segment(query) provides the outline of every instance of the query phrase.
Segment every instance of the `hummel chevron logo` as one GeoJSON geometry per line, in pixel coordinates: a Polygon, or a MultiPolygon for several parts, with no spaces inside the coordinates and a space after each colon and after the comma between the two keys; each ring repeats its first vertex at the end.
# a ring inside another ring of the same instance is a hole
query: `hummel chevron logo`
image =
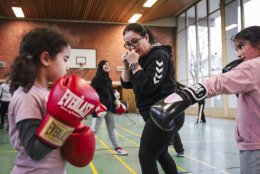
{"type": "Polygon", "coordinates": [[[163,69],[164,68],[158,69],[160,68],[156,67],[156,71],[159,73],[161,73],[163,69]]]}
{"type": "Polygon", "coordinates": [[[161,79],[162,78],[162,74],[158,75],[156,72],[155,77],[158,77],[156,78],[161,79]]]}
{"type": "Polygon", "coordinates": [[[156,60],[156,64],[161,67],[163,65],[163,61],[159,62],[156,60]]]}
{"type": "Polygon", "coordinates": [[[155,84],[159,83],[160,79],[162,78],[163,66],[163,61],[160,62],[156,60],[156,71],[155,75],[153,79],[154,83],[155,84]]]}

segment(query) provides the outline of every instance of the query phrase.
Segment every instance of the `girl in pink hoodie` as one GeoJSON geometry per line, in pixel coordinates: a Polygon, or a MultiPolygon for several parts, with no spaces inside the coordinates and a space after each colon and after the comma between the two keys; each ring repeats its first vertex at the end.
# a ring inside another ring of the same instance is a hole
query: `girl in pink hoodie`
{"type": "Polygon", "coordinates": [[[241,174],[260,174],[260,76],[260,26],[251,26],[240,31],[233,39],[239,58],[244,61],[230,71],[221,75],[216,76],[204,81],[203,83],[206,87],[208,91],[208,97],[210,97],[222,94],[239,94],[238,99],[238,104],[237,106],[235,131],[237,144],[239,150],[241,174]]]}

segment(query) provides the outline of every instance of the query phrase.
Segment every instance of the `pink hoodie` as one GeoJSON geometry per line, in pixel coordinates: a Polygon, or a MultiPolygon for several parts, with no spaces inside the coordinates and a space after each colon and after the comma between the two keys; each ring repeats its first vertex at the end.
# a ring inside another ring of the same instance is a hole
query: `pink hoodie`
{"type": "Polygon", "coordinates": [[[205,84],[208,90],[208,97],[211,97],[222,94],[234,94],[239,93],[238,103],[236,115],[236,137],[237,145],[239,150],[253,150],[260,149],[260,57],[258,57],[253,59],[245,61],[233,69],[229,72],[216,76],[204,81],[203,84],[205,84]]]}

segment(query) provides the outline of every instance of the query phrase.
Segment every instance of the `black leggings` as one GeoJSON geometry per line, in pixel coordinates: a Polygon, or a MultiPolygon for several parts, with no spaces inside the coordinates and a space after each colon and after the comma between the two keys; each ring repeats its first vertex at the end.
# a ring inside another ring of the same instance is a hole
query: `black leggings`
{"type": "Polygon", "coordinates": [[[1,114],[1,124],[0,125],[3,126],[4,125],[5,117],[6,114],[8,110],[9,102],[1,101],[0,116],[1,114]]]}
{"type": "Polygon", "coordinates": [[[142,133],[139,152],[139,159],[142,171],[142,174],[159,174],[158,168],[157,165],[157,161],[159,162],[162,168],[166,174],[176,174],[178,173],[176,165],[173,159],[169,153],[168,150],[168,146],[171,139],[173,135],[173,131],[168,132],[164,131],[157,127],[150,117],[149,116],[146,121],[143,132],[142,133]]]}
{"type": "Polygon", "coordinates": [[[173,135],[171,141],[176,152],[179,153],[184,151],[183,145],[179,134],[178,132],[182,127],[184,123],[185,119],[185,117],[184,113],[180,114],[174,121],[175,127],[173,131],[173,135]]]}

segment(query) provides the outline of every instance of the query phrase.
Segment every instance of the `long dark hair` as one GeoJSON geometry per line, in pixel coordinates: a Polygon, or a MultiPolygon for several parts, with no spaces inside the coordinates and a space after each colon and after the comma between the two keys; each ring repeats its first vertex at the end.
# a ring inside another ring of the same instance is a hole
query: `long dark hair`
{"type": "Polygon", "coordinates": [[[243,41],[249,41],[253,47],[258,47],[256,46],[260,45],[260,26],[250,26],[252,27],[248,27],[242,30],[238,33],[232,38],[232,41],[236,42],[243,41]]]}
{"type": "Polygon", "coordinates": [[[130,23],[132,24],[128,24],[125,28],[123,32],[123,36],[129,31],[133,31],[140,34],[143,37],[145,37],[147,33],[149,37],[149,42],[151,45],[155,43],[153,34],[149,28],[139,23],[130,23]]]}
{"type": "Polygon", "coordinates": [[[37,28],[27,33],[23,38],[20,45],[19,55],[15,58],[14,62],[11,67],[10,78],[11,82],[10,87],[10,92],[13,93],[19,86],[23,87],[25,92],[28,92],[31,88],[38,74],[39,70],[41,66],[40,60],[40,56],[43,51],[47,51],[53,60],[57,54],[62,51],[63,48],[69,45],[68,41],[64,37],[64,36],[57,32],[53,30],[45,28],[37,28]]]}

